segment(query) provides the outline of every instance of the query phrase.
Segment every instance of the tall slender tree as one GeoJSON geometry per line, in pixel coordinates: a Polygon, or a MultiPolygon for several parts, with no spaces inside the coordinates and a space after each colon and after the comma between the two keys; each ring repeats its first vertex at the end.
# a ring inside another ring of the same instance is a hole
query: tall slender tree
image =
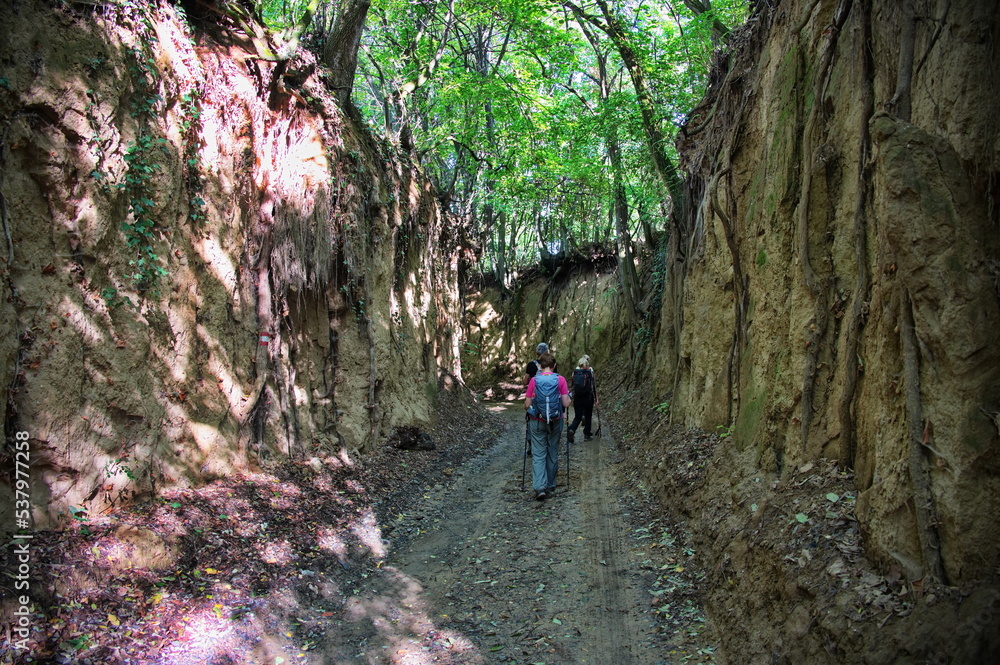
{"type": "Polygon", "coordinates": [[[325,34],[323,48],[323,61],[330,71],[330,83],[341,106],[347,105],[353,91],[361,39],[370,6],[370,0],[341,0],[332,22],[325,34]]]}

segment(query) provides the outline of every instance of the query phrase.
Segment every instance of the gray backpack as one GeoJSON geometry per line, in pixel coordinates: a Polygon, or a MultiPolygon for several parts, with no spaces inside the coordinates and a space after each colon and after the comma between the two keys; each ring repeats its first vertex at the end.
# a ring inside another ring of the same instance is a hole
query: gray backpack
{"type": "Polygon", "coordinates": [[[563,408],[559,389],[559,374],[544,374],[540,372],[535,377],[535,391],[529,415],[547,423],[554,423],[562,418],[563,408]]]}

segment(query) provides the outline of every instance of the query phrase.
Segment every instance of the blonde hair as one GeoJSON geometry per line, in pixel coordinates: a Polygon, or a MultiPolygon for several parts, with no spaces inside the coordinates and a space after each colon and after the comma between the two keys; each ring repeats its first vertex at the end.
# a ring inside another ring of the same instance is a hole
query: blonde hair
{"type": "Polygon", "coordinates": [[[590,359],[588,355],[584,355],[579,359],[578,363],[578,367],[583,368],[588,368],[590,365],[590,359]]]}

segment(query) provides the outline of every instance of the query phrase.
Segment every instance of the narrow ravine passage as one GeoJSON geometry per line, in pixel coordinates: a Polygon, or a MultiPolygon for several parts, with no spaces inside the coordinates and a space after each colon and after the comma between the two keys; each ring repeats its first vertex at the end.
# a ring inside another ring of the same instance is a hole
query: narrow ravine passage
{"type": "Polygon", "coordinates": [[[1000,366],[1000,2],[804,0],[466,2],[215,0],[0,0],[0,230],[0,425],[0,665],[507,665],[715,663],[782,665],[1000,664],[1000,366]],[[566,379],[590,365],[610,419],[600,439],[572,446],[551,500],[534,502],[523,460],[522,380],[543,339],[566,379]]]}
{"type": "Polygon", "coordinates": [[[683,572],[687,557],[658,523],[651,526],[635,489],[617,487],[614,443],[607,426],[600,437],[570,446],[570,475],[567,487],[565,451],[560,459],[559,485],[553,497],[541,503],[532,499],[529,462],[524,490],[520,489],[524,436],[523,413],[518,405],[497,408],[506,412],[506,426],[495,447],[455,472],[452,486],[436,486],[396,530],[413,534],[395,547],[386,564],[422,586],[426,615],[439,626],[461,634],[470,642],[451,657],[440,653],[433,662],[520,663],[633,663],[712,662],[700,611],[684,599],[688,587],[681,583],[668,584],[672,572],[683,572]]]}

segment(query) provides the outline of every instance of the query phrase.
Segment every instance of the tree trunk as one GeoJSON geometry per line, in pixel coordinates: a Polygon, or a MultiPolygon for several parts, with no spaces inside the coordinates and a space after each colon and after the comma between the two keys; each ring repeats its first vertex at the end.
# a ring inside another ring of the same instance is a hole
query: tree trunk
{"type": "MultiPolygon", "coordinates": [[[[496,234],[497,242],[495,256],[495,274],[502,291],[507,291],[507,271],[506,256],[507,250],[506,225],[507,215],[502,211],[496,218],[497,230],[496,234]]],[[[484,211],[492,217],[493,212],[491,204],[487,204],[484,211]]]]}
{"type": "MultiPolygon", "coordinates": [[[[623,169],[617,127],[613,122],[608,124],[605,142],[612,173],[612,187],[613,197],[612,214],[616,231],[621,286],[631,332],[638,328],[637,306],[638,282],[635,270],[630,232],[628,226],[628,203],[624,184],[623,169]]],[[[598,78],[601,102],[606,108],[610,95],[606,55],[600,51],[598,39],[583,25],[583,32],[594,49],[598,67],[598,78]]]]}
{"type": "Polygon", "coordinates": [[[642,121],[655,169],[674,200],[674,208],[677,209],[683,196],[680,176],[665,150],[666,142],[648,85],[640,63],[629,41],[625,30],[617,16],[613,13],[605,0],[598,0],[598,4],[607,23],[607,32],[620,55],[632,81],[640,108],[642,121]]]}
{"type": "Polygon", "coordinates": [[[418,72],[414,78],[403,84],[391,94],[392,104],[398,116],[398,141],[404,152],[410,152],[414,148],[412,125],[406,109],[407,99],[432,78],[444,55],[449,43],[449,36],[456,22],[455,7],[455,0],[448,0],[447,9],[439,41],[434,53],[426,63],[420,64],[417,60],[418,55],[419,37],[415,38],[404,52],[403,59],[416,64],[418,72]]]}
{"type": "MultiPolygon", "coordinates": [[[[717,17],[712,16],[712,38],[713,44],[718,44],[721,42],[726,42],[730,32],[729,27],[722,23],[717,17]]],[[[711,0],[683,0],[684,5],[697,16],[712,11],[711,0]]]]}
{"type": "Polygon", "coordinates": [[[628,226],[628,204],[622,174],[623,169],[618,141],[617,132],[612,128],[609,132],[607,147],[613,174],[613,214],[617,237],[618,255],[620,263],[623,294],[632,331],[638,327],[638,313],[637,308],[638,280],[635,270],[631,238],[628,226]]]}
{"type": "Polygon", "coordinates": [[[331,31],[326,36],[323,53],[323,61],[331,72],[330,83],[341,106],[345,107],[349,102],[354,83],[361,38],[370,4],[370,0],[342,0],[338,13],[331,31]]]}
{"type": "MultiPolygon", "coordinates": [[[[506,254],[507,250],[506,231],[507,216],[502,212],[496,214],[491,200],[496,181],[488,171],[483,186],[485,203],[483,207],[484,228],[488,233],[495,223],[500,225],[494,235],[497,239],[495,270],[496,277],[502,291],[506,292],[508,284],[506,254]]],[[[490,34],[484,26],[480,26],[475,31],[474,46],[474,59],[477,73],[485,78],[489,77],[491,66],[490,58],[491,42],[490,34]]],[[[487,99],[483,106],[488,144],[492,148],[496,147],[495,128],[496,122],[491,100],[487,99]]]]}
{"type": "Polygon", "coordinates": [[[681,236],[679,246],[683,248],[688,234],[679,214],[683,207],[683,188],[681,178],[676,167],[666,152],[666,138],[661,128],[652,97],[641,64],[632,47],[625,29],[618,17],[613,13],[606,0],[596,0],[604,19],[603,23],[596,17],[587,13],[580,7],[569,0],[562,0],[562,4],[571,10],[581,23],[590,23],[606,34],[611,40],[619,54],[632,81],[640,109],[642,124],[655,171],[671,196],[673,213],[671,216],[676,232],[681,236]]]}

